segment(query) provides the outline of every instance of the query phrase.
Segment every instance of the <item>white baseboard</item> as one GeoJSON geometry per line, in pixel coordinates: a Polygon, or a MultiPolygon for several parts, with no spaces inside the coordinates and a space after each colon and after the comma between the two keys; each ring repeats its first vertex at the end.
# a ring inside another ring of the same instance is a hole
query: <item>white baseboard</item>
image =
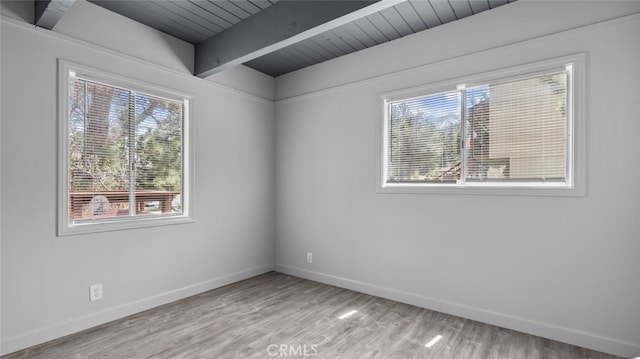
{"type": "Polygon", "coordinates": [[[0,346],[0,355],[4,355],[74,333],[146,310],[226,285],[274,270],[273,264],[267,264],[222,276],[139,300],[103,310],[95,313],[60,323],[3,340],[0,346]]]}
{"type": "Polygon", "coordinates": [[[276,264],[274,269],[279,272],[380,297],[470,319],[514,330],[594,350],[612,354],[626,358],[634,358],[640,355],[640,344],[636,344],[618,340],[555,325],[524,318],[517,317],[473,307],[461,304],[386,287],[345,278],[292,266],[276,264]]]}

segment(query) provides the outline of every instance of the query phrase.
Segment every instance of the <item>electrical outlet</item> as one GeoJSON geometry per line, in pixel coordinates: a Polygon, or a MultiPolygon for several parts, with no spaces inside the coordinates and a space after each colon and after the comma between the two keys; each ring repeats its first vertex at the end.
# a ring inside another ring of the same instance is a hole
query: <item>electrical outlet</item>
{"type": "Polygon", "coordinates": [[[103,293],[102,284],[92,284],[94,285],[90,285],[90,302],[96,301],[102,299],[103,295],[103,293]]]}
{"type": "Polygon", "coordinates": [[[307,252],[307,263],[312,263],[313,258],[312,257],[312,252],[307,252]]]}

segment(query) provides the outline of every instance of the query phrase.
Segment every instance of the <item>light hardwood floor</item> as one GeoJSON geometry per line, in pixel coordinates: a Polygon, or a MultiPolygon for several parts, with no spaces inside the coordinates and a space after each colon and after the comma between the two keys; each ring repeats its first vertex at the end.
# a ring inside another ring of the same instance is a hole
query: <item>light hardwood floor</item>
{"type": "Polygon", "coordinates": [[[282,274],[272,272],[159,307],[2,357],[3,359],[140,358],[213,358],[401,358],[467,358],[471,359],[488,358],[589,358],[608,359],[614,356],[470,320],[282,274]],[[443,337],[430,348],[424,346],[438,335],[443,337]],[[358,311],[343,319],[338,317],[353,310],[358,311]]]}

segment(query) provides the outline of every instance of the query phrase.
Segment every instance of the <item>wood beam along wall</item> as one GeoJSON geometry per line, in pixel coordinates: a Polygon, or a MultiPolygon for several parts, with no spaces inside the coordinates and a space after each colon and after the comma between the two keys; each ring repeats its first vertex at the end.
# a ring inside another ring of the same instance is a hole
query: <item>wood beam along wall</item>
{"type": "Polygon", "coordinates": [[[279,2],[261,12],[230,28],[196,45],[195,68],[195,74],[200,77],[205,77],[230,67],[244,63],[340,26],[398,4],[402,0],[384,1],[376,0],[372,1],[305,1],[279,2]]]}
{"type": "Polygon", "coordinates": [[[72,6],[75,0],[52,0],[40,1],[34,1],[34,9],[35,13],[34,20],[34,25],[51,30],[65,14],[68,9],[72,6]]]}

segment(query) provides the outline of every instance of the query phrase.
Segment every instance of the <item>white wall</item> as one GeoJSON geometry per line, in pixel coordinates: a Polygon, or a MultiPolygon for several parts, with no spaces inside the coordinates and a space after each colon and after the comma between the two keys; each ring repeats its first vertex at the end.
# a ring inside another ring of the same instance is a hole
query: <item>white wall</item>
{"type": "MultiPolygon", "coordinates": [[[[274,259],[274,102],[258,96],[193,77],[178,59],[151,61],[135,54],[141,46],[130,43],[121,45],[133,50],[124,54],[103,48],[97,35],[92,41],[96,46],[62,35],[33,27],[17,17],[18,21],[4,16],[1,23],[1,195],[1,329],[3,354],[193,294],[272,270],[274,259]],[[196,157],[195,223],[85,235],[56,237],[57,125],[57,58],[71,61],[193,95],[196,157]],[[105,299],[89,304],[88,288],[91,283],[103,283],[105,299]]],[[[145,43],[147,54],[166,55],[185,44],[163,44],[162,36],[154,34],[145,43]]],[[[273,79],[265,76],[241,76],[244,85],[259,89],[273,88],[273,79]]],[[[93,11],[97,23],[108,23],[111,13],[93,11]]]]}
{"type": "Polygon", "coordinates": [[[80,40],[141,59],[187,73],[192,73],[194,66],[194,46],[191,44],[142,24],[83,0],[76,0],[52,30],[58,33],[68,35],[80,40]]]}
{"type": "Polygon", "coordinates": [[[276,270],[342,286],[627,357],[640,355],[640,190],[636,182],[640,177],[639,144],[640,78],[640,15],[618,17],[640,12],[639,2],[531,2],[525,0],[277,78],[276,126],[276,270]],[[377,136],[381,93],[579,52],[587,52],[587,116],[577,120],[587,128],[586,174],[587,194],[583,197],[552,197],[379,194],[375,193],[377,136]],[[313,264],[306,264],[306,251],[313,251],[313,264]]]}
{"type": "Polygon", "coordinates": [[[278,270],[625,356],[640,355],[640,220],[638,144],[640,97],[636,83],[640,76],[639,15],[582,28],[578,27],[640,11],[639,2],[532,2],[524,0],[466,19],[277,78],[274,105],[273,80],[244,68],[204,81],[189,76],[189,46],[146,29],[135,32],[146,45],[113,42],[94,28],[83,30],[81,14],[92,13],[102,27],[123,35],[139,27],[80,0],[57,27],[58,35],[27,25],[33,13],[19,2],[2,2],[3,17],[1,27],[1,241],[1,353],[6,353],[201,291],[273,269],[275,247],[278,270]],[[376,126],[379,114],[378,93],[576,52],[587,52],[587,196],[575,198],[498,196],[384,195],[375,193],[376,126]],[[196,155],[196,224],[56,238],[56,61],[59,57],[195,95],[196,155]],[[88,284],[103,282],[106,297],[100,302],[88,303],[88,284]],[[314,264],[305,264],[306,251],[314,252],[314,264]]]}

